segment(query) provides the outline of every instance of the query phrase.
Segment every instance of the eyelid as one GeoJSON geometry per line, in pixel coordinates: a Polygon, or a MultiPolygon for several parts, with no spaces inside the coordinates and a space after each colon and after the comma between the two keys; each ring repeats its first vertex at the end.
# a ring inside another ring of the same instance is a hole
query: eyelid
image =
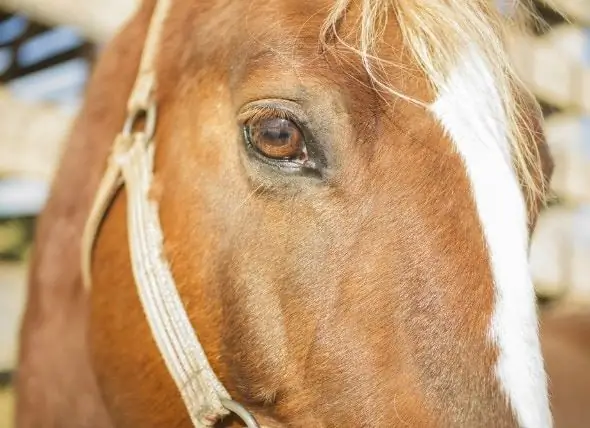
{"type": "Polygon", "coordinates": [[[259,100],[248,103],[243,107],[237,117],[238,121],[242,126],[254,118],[258,117],[263,118],[277,116],[294,121],[298,125],[306,129],[309,123],[309,119],[301,107],[296,103],[291,101],[280,99],[266,99],[264,100],[259,100]]]}

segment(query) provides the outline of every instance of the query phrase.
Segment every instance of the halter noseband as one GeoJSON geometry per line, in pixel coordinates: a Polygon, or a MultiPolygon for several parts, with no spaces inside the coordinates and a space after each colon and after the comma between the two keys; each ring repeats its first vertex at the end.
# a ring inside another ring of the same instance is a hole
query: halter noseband
{"type": "Polygon", "coordinates": [[[153,176],[154,140],[157,117],[157,106],[154,98],[156,81],[155,60],[164,22],[170,8],[171,0],[157,0],[152,16],[141,59],[139,71],[128,104],[128,116],[122,131],[115,139],[105,172],[100,184],[83,233],[81,257],[83,281],[88,290],[91,285],[91,258],[96,235],[108,207],[121,186],[125,185],[127,194],[127,218],[128,238],[133,276],[142,306],[154,339],[180,394],[194,426],[200,428],[213,426],[216,421],[232,412],[239,416],[249,428],[260,428],[255,418],[243,407],[232,399],[213,371],[186,313],[163,251],[163,235],[159,220],[157,206],[148,196],[153,176]],[[133,131],[140,116],[146,118],[143,130],[133,131]]]}

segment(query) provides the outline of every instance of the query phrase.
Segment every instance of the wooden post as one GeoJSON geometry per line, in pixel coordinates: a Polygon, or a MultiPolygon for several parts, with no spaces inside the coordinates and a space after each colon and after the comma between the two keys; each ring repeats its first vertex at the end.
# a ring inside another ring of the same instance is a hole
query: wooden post
{"type": "Polygon", "coordinates": [[[590,114],[590,69],[584,63],[582,46],[584,39],[583,30],[574,26],[561,28],[559,32],[555,30],[542,37],[514,34],[510,41],[509,48],[513,63],[522,80],[537,97],[547,103],[563,109],[572,109],[590,114]],[[564,37],[568,37],[565,42],[576,40],[580,49],[573,49],[571,53],[563,49],[564,37]]]}
{"type": "Polygon", "coordinates": [[[2,126],[0,126],[0,175],[13,175],[25,177],[36,177],[42,179],[50,180],[57,165],[61,152],[61,148],[69,130],[73,117],[54,106],[36,103],[29,103],[16,99],[5,89],[0,88],[0,116],[2,120],[2,126]]]}
{"type": "Polygon", "coordinates": [[[0,262],[0,315],[0,329],[3,333],[0,336],[0,371],[5,371],[15,367],[17,358],[17,338],[20,321],[24,307],[27,289],[26,285],[27,275],[27,265],[22,262],[0,262]]]}
{"type": "Polygon", "coordinates": [[[102,0],[98,1],[82,0],[0,0],[0,8],[13,12],[23,13],[33,19],[51,25],[67,25],[78,29],[85,37],[98,42],[107,41],[121,25],[131,16],[139,2],[138,0],[102,0]]]}

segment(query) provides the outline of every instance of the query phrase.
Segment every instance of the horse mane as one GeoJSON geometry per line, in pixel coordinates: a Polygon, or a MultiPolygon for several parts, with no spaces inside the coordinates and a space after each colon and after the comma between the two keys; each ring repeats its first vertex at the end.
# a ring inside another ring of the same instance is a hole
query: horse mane
{"type": "MultiPolygon", "coordinates": [[[[376,88],[427,107],[423,101],[411,98],[399,92],[389,83],[384,80],[383,66],[390,63],[378,57],[377,46],[381,43],[388,16],[392,13],[396,16],[406,46],[436,93],[444,87],[450,74],[465,56],[468,48],[476,48],[487,64],[496,83],[496,88],[502,100],[507,126],[506,133],[511,145],[514,165],[529,202],[537,200],[544,202],[546,195],[546,188],[538,146],[530,143],[539,139],[538,128],[531,123],[531,112],[541,119],[541,109],[519,78],[511,63],[506,47],[507,38],[513,31],[521,31],[537,18],[533,12],[529,0],[507,0],[511,9],[503,14],[496,0],[359,0],[360,14],[356,47],[346,43],[337,31],[339,21],[344,18],[348,9],[352,6],[353,0],[335,0],[322,29],[322,44],[333,37],[360,56],[366,70],[376,88]]],[[[528,203],[529,207],[541,204],[528,203]]]]}

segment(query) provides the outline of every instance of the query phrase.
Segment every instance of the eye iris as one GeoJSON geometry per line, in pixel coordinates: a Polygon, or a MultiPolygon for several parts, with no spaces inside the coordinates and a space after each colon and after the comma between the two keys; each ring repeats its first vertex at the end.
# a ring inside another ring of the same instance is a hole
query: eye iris
{"type": "Polygon", "coordinates": [[[293,159],[301,156],[304,149],[304,139],[299,129],[292,121],[282,118],[270,118],[261,120],[253,124],[249,125],[249,131],[251,143],[257,150],[267,157],[277,159],[293,159]]]}

